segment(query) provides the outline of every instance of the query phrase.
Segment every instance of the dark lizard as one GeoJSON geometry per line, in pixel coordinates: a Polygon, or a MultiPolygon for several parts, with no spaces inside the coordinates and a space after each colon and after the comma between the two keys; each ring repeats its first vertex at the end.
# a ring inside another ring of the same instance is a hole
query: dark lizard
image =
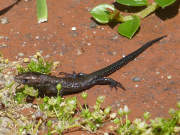
{"type": "Polygon", "coordinates": [[[106,67],[96,71],[88,74],[80,73],[76,73],[70,74],[62,72],[60,72],[61,75],[65,75],[63,77],[59,77],[33,72],[29,72],[20,74],[15,77],[15,81],[21,84],[26,84],[35,88],[39,89],[39,90],[42,94],[49,95],[53,95],[57,94],[58,90],[57,92],[56,86],[57,84],[61,84],[62,88],[60,91],[60,95],[62,96],[68,94],[76,93],[90,88],[94,86],[95,85],[108,85],[113,88],[121,87],[124,91],[126,89],[118,82],[117,81],[107,77],[108,76],[118,70],[122,67],[128,63],[133,60],[140,54],[153,44],[167,36],[163,36],[148,42],[141,47],[135,51],[126,56],[112,64],[106,67]]]}

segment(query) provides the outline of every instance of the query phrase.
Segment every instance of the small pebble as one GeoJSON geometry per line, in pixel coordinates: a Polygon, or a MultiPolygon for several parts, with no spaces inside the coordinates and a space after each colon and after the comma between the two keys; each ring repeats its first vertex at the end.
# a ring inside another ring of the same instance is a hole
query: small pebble
{"type": "Polygon", "coordinates": [[[94,22],[91,22],[90,24],[90,28],[96,28],[97,26],[98,25],[94,22]]]}
{"type": "Polygon", "coordinates": [[[32,41],[33,38],[31,33],[28,33],[23,36],[28,39],[30,41],[32,41]]]}
{"type": "Polygon", "coordinates": [[[38,40],[41,38],[38,36],[36,36],[35,39],[38,40]]]}
{"type": "Polygon", "coordinates": [[[135,77],[131,79],[135,82],[140,82],[141,80],[141,78],[139,77],[135,77]]]}
{"type": "Polygon", "coordinates": [[[0,19],[1,24],[5,24],[9,23],[7,17],[4,17],[0,19]]]}
{"type": "Polygon", "coordinates": [[[48,53],[45,57],[45,58],[49,58],[50,56],[48,53]]]}
{"type": "Polygon", "coordinates": [[[18,53],[18,56],[23,57],[24,55],[24,53],[18,53]]]}
{"type": "Polygon", "coordinates": [[[83,52],[83,50],[82,49],[78,49],[77,51],[77,55],[81,55],[83,52]]]}
{"type": "Polygon", "coordinates": [[[168,88],[163,88],[164,91],[167,91],[171,89],[167,87],[168,88]]]}
{"type": "Polygon", "coordinates": [[[118,53],[115,51],[112,52],[113,56],[114,56],[118,53]]]}
{"type": "Polygon", "coordinates": [[[0,40],[3,39],[7,41],[8,41],[9,38],[5,36],[0,36],[0,40]]]}
{"type": "Polygon", "coordinates": [[[170,75],[167,76],[168,79],[172,79],[172,76],[170,75]]]}
{"type": "Polygon", "coordinates": [[[114,56],[118,53],[115,51],[108,51],[107,53],[110,55],[114,56]]]}
{"type": "Polygon", "coordinates": [[[60,52],[59,55],[62,56],[64,55],[63,52],[60,52]]]}
{"type": "Polygon", "coordinates": [[[4,38],[7,42],[9,39],[9,37],[5,36],[4,38]]]}
{"type": "Polygon", "coordinates": [[[92,9],[88,7],[86,8],[89,13],[92,9]]]}
{"type": "Polygon", "coordinates": [[[91,43],[87,43],[88,46],[91,46],[91,43]]]}
{"type": "Polygon", "coordinates": [[[158,71],[155,73],[158,75],[161,73],[158,71]]]}
{"type": "Polygon", "coordinates": [[[118,39],[119,36],[117,35],[114,36],[110,39],[114,40],[118,39]]]}
{"type": "Polygon", "coordinates": [[[0,48],[7,47],[7,44],[3,43],[1,45],[0,43],[0,48]]]}
{"type": "Polygon", "coordinates": [[[22,45],[23,47],[26,46],[27,42],[23,42],[22,45]]]}
{"type": "Polygon", "coordinates": [[[76,31],[77,30],[76,27],[72,27],[72,31],[76,31]]]}
{"type": "Polygon", "coordinates": [[[74,31],[73,30],[72,35],[73,37],[77,37],[78,36],[78,32],[74,31]]]}
{"type": "Polygon", "coordinates": [[[120,107],[120,104],[118,102],[117,107],[120,107]]]}
{"type": "Polygon", "coordinates": [[[24,58],[23,62],[26,63],[28,63],[30,61],[29,58],[24,58]]]}
{"type": "Polygon", "coordinates": [[[4,36],[0,36],[0,39],[4,39],[4,36]]]}

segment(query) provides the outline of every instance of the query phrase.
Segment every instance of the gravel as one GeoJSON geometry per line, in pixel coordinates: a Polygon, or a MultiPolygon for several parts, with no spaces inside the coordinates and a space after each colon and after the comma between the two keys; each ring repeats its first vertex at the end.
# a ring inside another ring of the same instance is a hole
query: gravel
{"type": "Polygon", "coordinates": [[[139,77],[136,77],[132,78],[132,81],[136,82],[140,82],[141,80],[141,78],[139,77]]]}
{"type": "Polygon", "coordinates": [[[1,45],[0,43],[0,48],[3,48],[9,46],[7,44],[3,43],[1,45]]]}
{"type": "Polygon", "coordinates": [[[119,35],[114,35],[111,39],[111,40],[115,40],[118,39],[119,35]]]}
{"type": "Polygon", "coordinates": [[[96,28],[97,26],[98,25],[94,22],[90,22],[90,28],[96,28]]]}
{"type": "Polygon", "coordinates": [[[6,17],[4,17],[0,19],[1,24],[8,24],[9,22],[8,23],[8,18],[6,17]]]}
{"type": "Polygon", "coordinates": [[[78,29],[76,27],[72,27],[71,29],[72,31],[76,31],[78,29]]]}
{"type": "Polygon", "coordinates": [[[24,53],[20,53],[22,52],[18,53],[18,56],[23,57],[24,55],[24,53]]]}

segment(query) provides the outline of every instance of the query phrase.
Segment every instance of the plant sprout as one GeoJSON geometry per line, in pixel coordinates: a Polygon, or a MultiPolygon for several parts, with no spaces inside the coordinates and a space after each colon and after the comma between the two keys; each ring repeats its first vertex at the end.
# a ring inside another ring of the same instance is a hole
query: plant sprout
{"type": "Polygon", "coordinates": [[[149,4],[147,0],[116,0],[116,2],[122,5],[137,7],[143,6],[147,7],[141,11],[127,16],[123,16],[120,12],[120,11],[115,8],[114,5],[106,4],[102,4],[98,5],[92,9],[90,13],[91,13],[92,17],[98,22],[102,24],[105,24],[113,22],[121,22],[121,23],[118,27],[118,33],[130,39],[132,38],[135,33],[136,33],[140,26],[140,20],[144,18],[159,8],[164,8],[174,3],[177,0],[155,0],[153,3],[149,4]]]}

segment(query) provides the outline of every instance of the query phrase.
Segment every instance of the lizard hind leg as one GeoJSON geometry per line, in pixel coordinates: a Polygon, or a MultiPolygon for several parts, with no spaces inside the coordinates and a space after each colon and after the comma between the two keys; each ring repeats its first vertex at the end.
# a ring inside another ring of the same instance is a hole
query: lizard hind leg
{"type": "Polygon", "coordinates": [[[111,78],[102,77],[104,78],[99,78],[94,80],[94,84],[99,85],[97,84],[102,85],[108,85],[112,88],[115,88],[117,90],[118,87],[124,90],[126,90],[120,82],[118,82],[115,80],[111,78]]]}

